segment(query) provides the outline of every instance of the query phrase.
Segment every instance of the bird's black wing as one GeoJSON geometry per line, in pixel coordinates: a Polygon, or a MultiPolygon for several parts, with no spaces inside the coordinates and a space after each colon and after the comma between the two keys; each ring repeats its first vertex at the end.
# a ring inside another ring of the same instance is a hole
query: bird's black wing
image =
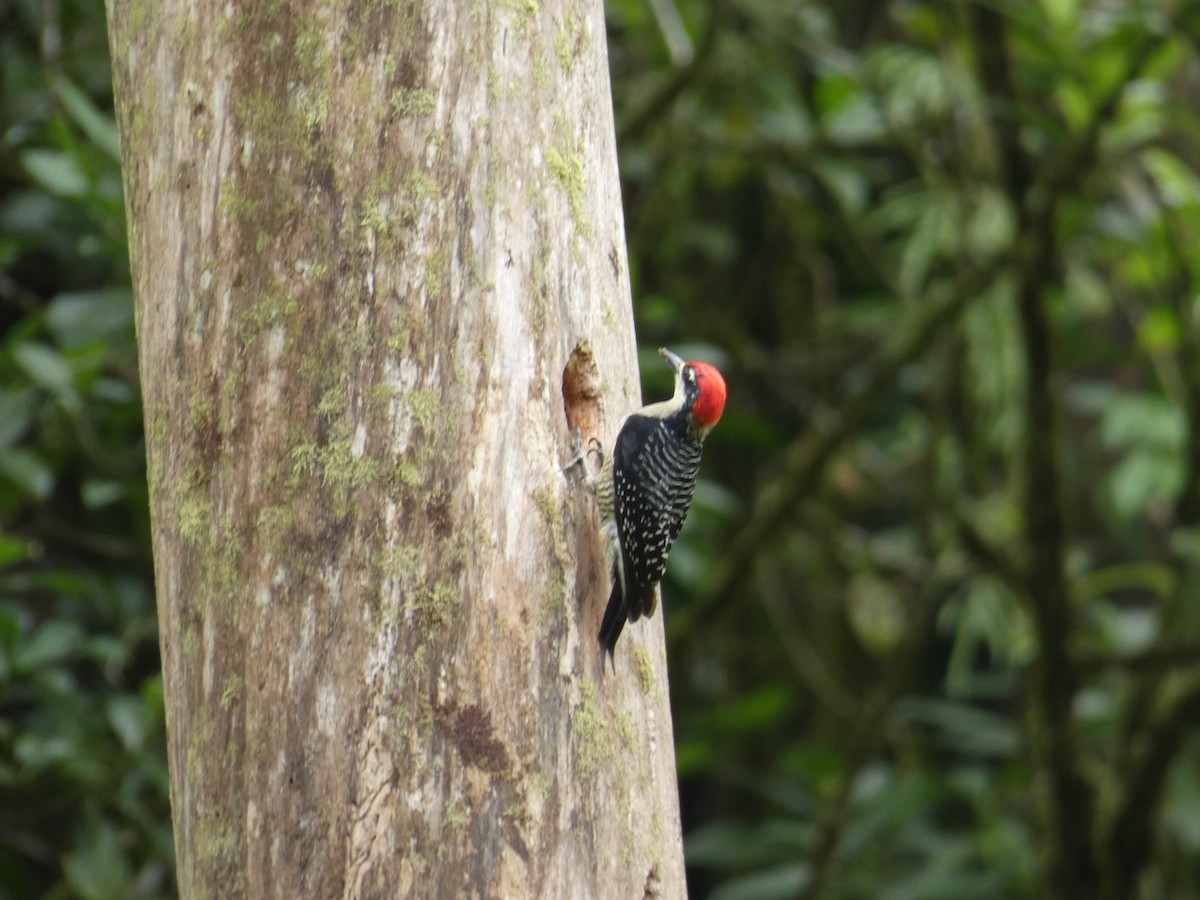
{"type": "Polygon", "coordinates": [[[631,622],[653,611],[655,603],[654,588],[662,578],[669,552],[681,528],[691,501],[700,459],[701,445],[686,439],[673,421],[633,414],[626,420],[616,441],[613,464],[616,518],[628,586],[626,605],[631,622]]]}

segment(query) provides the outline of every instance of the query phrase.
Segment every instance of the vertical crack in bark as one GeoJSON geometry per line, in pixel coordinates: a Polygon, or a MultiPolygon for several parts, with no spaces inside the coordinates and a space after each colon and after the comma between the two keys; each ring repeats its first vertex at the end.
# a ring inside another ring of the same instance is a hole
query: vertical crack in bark
{"type": "Polygon", "coordinates": [[[377,698],[369,714],[369,718],[359,737],[356,762],[356,790],[352,805],[353,815],[346,847],[345,878],[343,896],[346,900],[358,900],[365,896],[365,888],[377,867],[383,869],[393,853],[390,843],[397,801],[394,797],[395,787],[395,763],[386,745],[388,717],[379,709],[377,698]]]}
{"type": "MultiPolygon", "coordinates": [[[[364,683],[372,686],[370,705],[358,738],[355,763],[354,794],[351,804],[353,817],[346,843],[344,893],[345,900],[357,900],[364,896],[364,888],[376,867],[386,872],[387,858],[394,853],[390,843],[398,801],[394,796],[396,781],[396,764],[388,744],[388,731],[401,726],[385,706],[389,692],[387,688],[397,677],[394,664],[397,633],[395,621],[384,621],[364,668],[364,683]]],[[[387,616],[390,610],[382,610],[376,615],[387,616]]]]}

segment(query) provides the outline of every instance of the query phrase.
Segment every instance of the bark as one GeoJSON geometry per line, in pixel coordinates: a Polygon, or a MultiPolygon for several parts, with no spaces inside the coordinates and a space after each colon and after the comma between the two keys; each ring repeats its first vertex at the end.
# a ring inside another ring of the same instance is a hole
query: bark
{"type": "Polygon", "coordinates": [[[562,475],[570,421],[607,442],[639,396],[601,3],[573,0],[406,4],[382,0],[261,2],[110,0],[110,29],[137,305],[179,880],[183,897],[616,897],[685,895],[661,617],[628,630],[617,652],[617,675],[604,675],[595,637],[608,587],[593,503],[575,478],[562,475]]]}

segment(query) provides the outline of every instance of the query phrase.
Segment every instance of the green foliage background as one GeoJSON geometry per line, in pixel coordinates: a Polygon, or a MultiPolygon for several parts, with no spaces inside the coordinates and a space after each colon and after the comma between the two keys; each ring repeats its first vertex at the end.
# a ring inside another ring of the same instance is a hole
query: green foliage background
{"type": "Polygon", "coordinates": [[[140,408],[116,128],[113,124],[103,8],[97,1],[29,2],[0,3],[0,387],[0,898],[147,898],[173,895],[173,859],[140,408]]]}
{"type": "MultiPolygon", "coordinates": [[[[662,344],[721,364],[732,388],[726,416],[710,441],[694,509],[672,558],[665,595],[690,884],[694,896],[724,898],[1194,897],[1200,892],[1200,679],[1200,369],[1196,273],[1200,262],[1200,16],[1192,2],[781,2],[777,0],[608,0],[609,37],[632,270],[648,395],[670,389],[653,349],[662,344]]],[[[171,897],[174,884],[131,299],[103,17],[97,0],[0,3],[0,759],[0,898],[171,897]]]]}

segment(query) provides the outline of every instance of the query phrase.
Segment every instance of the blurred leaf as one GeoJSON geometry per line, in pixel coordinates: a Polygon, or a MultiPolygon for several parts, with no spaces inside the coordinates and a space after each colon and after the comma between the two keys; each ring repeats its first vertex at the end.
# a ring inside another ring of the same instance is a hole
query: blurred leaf
{"type": "Polygon", "coordinates": [[[74,158],[65,152],[46,149],[31,149],[23,152],[20,158],[24,169],[35,182],[53,195],[72,198],[85,196],[89,189],[89,181],[74,158]]]}
{"type": "Polygon", "coordinates": [[[26,560],[34,554],[34,547],[29,541],[16,537],[0,534],[0,569],[6,568],[17,562],[26,560]]]}
{"type": "Polygon", "coordinates": [[[1074,24],[1078,8],[1078,0],[1041,0],[1051,22],[1058,28],[1066,28],[1074,24]]]}
{"type": "Polygon", "coordinates": [[[1081,600],[1101,597],[1116,591],[1142,590],[1151,592],[1160,599],[1168,599],[1177,582],[1177,574],[1169,567],[1159,563],[1148,562],[1111,565],[1097,569],[1080,578],[1077,584],[1076,593],[1081,600]]]}
{"type": "Polygon", "coordinates": [[[950,97],[945,75],[946,62],[918,49],[898,44],[890,44],[875,48],[868,54],[867,63],[873,82],[883,94],[889,123],[892,127],[908,128],[919,127],[930,118],[940,115],[946,110],[950,97]]]}
{"type": "Polygon", "coordinates": [[[1145,445],[1174,450],[1182,446],[1185,430],[1183,418],[1179,410],[1164,398],[1148,394],[1126,394],[1112,395],[1102,417],[1102,436],[1106,445],[1113,448],[1145,445]]]}
{"type": "Polygon", "coordinates": [[[81,487],[81,495],[84,505],[90,509],[99,509],[123,498],[126,494],[125,485],[118,481],[104,480],[86,480],[81,487]]]}
{"type": "Polygon", "coordinates": [[[85,816],[80,825],[82,833],[74,851],[65,856],[63,866],[67,882],[75,893],[84,900],[122,900],[127,897],[131,874],[114,825],[97,814],[93,813],[85,816]]]}
{"type": "MultiPolygon", "coordinates": [[[[4,687],[6,682],[12,678],[13,660],[23,629],[20,612],[11,605],[0,603],[0,687],[4,687]]],[[[0,737],[6,742],[9,738],[5,729],[12,726],[0,718],[0,737]]]]}
{"type": "Polygon", "coordinates": [[[725,705],[718,713],[720,728],[724,731],[749,731],[769,725],[778,720],[782,712],[790,706],[792,701],[792,694],[783,685],[772,685],[746,694],[732,702],[725,705]]]}
{"type": "Polygon", "coordinates": [[[1200,852],[1200,755],[1194,742],[1181,765],[1174,767],[1169,777],[1169,786],[1165,793],[1165,824],[1186,854],[1193,858],[1200,852]]]}
{"type": "Polygon", "coordinates": [[[929,727],[941,746],[968,754],[1006,758],[1014,756],[1023,744],[1014,723],[1006,717],[963,704],[933,698],[907,697],[897,705],[896,715],[904,721],[914,725],[919,724],[929,727]]]}
{"type": "Polygon", "coordinates": [[[137,401],[138,397],[135,384],[113,378],[99,377],[92,383],[90,395],[93,399],[114,404],[130,404],[137,401]]]}
{"type": "Polygon", "coordinates": [[[744,868],[791,858],[804,852],[812,839],[812,828],[800,823],[782,820],[751,828],[741,824],[729,823],[714,823],[688,835],[685,842],[685,853],[689,865],[693,866],[723,869],[744,868]]]}
{"type": "Polygon", "coordinates": [[[827,796],[837,787],[846,774],[846,767],[843,758],[831,748],[819,746],[808,742],[802,742],[793,745],[787,752],[785,759],[786,769],[793,777],[819,795],[827,796]]]}
{"type": "Polygon", "coordinates": [[[1093,108],[1091,99],[1085,86],[1076,81],[1064,79],[1055,85],[1055,96],[1069,129],[1073,133],[1078,133],[1087,126],[1091,119],[1093,108]]]}
{"type": "Polygon", "coordinates": [[[49,305],[47,312],[47,322],[59,345],[66,349],[74,349],[96,341],[133,333],[134,309],[131,291],[127,288],[110,288],[99,290],[58,294],[49,305]]]}
{"type": "Polygon", "coordinates": [[[902,823],[912,823],[918,811],[928,806],[936,798],[936,784],[930,776],[921,771],[899,779],[891,766],[880,763],[867,766],[858,774],[852,789],[851,796],[856,815],[850,820],[842,846],[846,859],[851,860],[869,851],[876,842],[902,823]]]}
{"type": "Polygon", "coordinates": [[[1144,150],[1143,161],[1167,204],[1172,207],[1194,206],[1200,202],[1200,182],[1192,168],[1188,166],[1177,156],[1166,149],[1158,147],[1151,147],[1144,150]]]}
{"type": "Polygon", "coordinates": [[[1183,471],[1180,461],[1177,457],[1154,451],[1135,451],[1129,453],[1115,466],[1109,477],[1109,488],[1113,506],[1121,516],[1129,520],[1144,515],[1153,502],[1167,502],[1176,495],[1183,481],[1183,471]]]}
{"type": "Polygon", "coordinates": [[[697,482],[693,499],[692,509],[702,515],[711,515],[726,519],[730,519],[740,511],[739,498],[726,487],[710,480],[700,477],[697,482]]]}
{"type": "Polygon", "coordinates": [[[828,139],[835,144],[849,146],[858,145],[878,138],[884,132],[884,120],[872,98],[855,79],[838,74],[824,78],[819,82],[816,95],[821,125],[828,139]]]}
{"type": "Polygon", "coordinates": [[[29,341],[18,344],[12,351],[16,361],[35,382],[55,394],[62,395],[71,393],[73,388],[73,375],[70,367],[61,354],[45,344],[29,341]]]}
{"type": "Polygon", "coordinates": [[[938,852],[928,854],[926,863],[902,883],[886,887],[879,895],[879,900],[958,900],[965,897],[981,900],[985,898],[1008,898],[996,873],[983,871],[972,865],[971,847],[960,841],[940,848],[938,852]]]}
{"type": "Polygon", "coordinates": [[[35,630],[26,642],[18,649],[14,659],[14,669],[25,672],[55,664],[74,656],[80,651],[82,643],[82,633],[77,623],[68,619],[51,619],[35,630]]]}
{"type": "Polygon", "coordinates": [[[21,438],[31,424],[36,404],[36,398],[32,390],[24,389],[22,390],[0,390],[0,448],[8,447],[21,438]]]}
{"type": "Polygon", "coordinates": [[[6,479],[30,497],[36,499],[45,499],[52,491],[55,479],[53,471],[38,455],[31,450],[20,448],[12,448],[0,452],[0,476],[6,479]]]}
{"type": "Polygon", "coordinates": [[[998,190],[986,189],[980,192],[968,221],[966,242],[974,252],[985,258],[1006,251],[1012,243],[1016,233],[1016,218],[1009,202],[998,190]]]}
{"type": "Polygon", "coordinates": [[[897,646],[904,635],[906,626],[904,609],[896,592],[887,581],[866,573],[858,573],[850,581],[847,594],[848,616],[855,632],[864,645],[875,652],[885,654],[897,646]]]}
{"type": "Polygon", "coordinates": [[[944,194],[934,194],[929,196],[917,220],[916,227],[906,242],[902,253],[898,278],[902,288],[908,296],[918,293],[932,263],[942,254],[957,252],[963,231],[962,214],[956,197],[944,194]]]}
{"type": "Polygon", "coordinates": [[[153,718],[155,722],[162,723],[165,705],[164,701],[163,682],[161,674],[155,674],[144,681],[140,690],[140,694],[148,712],[153,718]]]}
{"type": "Polygon", "coordinates": [[[56,734],[26,734],[18,737],[14,744],[13,753],[15,759],[23,767],[34,772],[55,766],[71,759],[79,750],[68,737],[56,734]]]}
{"type": "Polygon", "coordinates": [[[976,670],[981,648],[986,648],[992,659],[1003,666],[1022,665],[1029,661],[1035,649],[1035,643],[1028,615],[1017,603],[1017,599],[1005,584],[988,575],[977,575],[968,585],[961,605],[946,605],[938,624],[950,624],[954,632],[952,652],[947,666],[947,686],[951,695],[971,695],[976,678],[976,670]]]}
{"type": "MultiPolygon", "coordinates": [[[[1136,148],[1140,149],[1142,145],[1162,137],[1167,120],[1164,114],[1165,94],[1160,83],[1147,81],[1135,81],[1127,85],[1122,99],[1121,114],[1105,134],[1106,149],[1115,152],[1136,148]]],[[[1111,64],[1115,67],[1124,65],[1127,61],[1121,57],[1114,57],[1111,64]]],[[[1095,84],[1101,83],[1100,78],[1089,82],[1095,84]]],[[[1115,80],[1114,73],[1108,78],[1115,80]]]]}
{"type": "Polygon", "coordinates": [[[710,740],[690,740],[684,738],[675,740],[676,770],[678,777],[682,779],[707,769],[716,757],[710,740]]]}
{"type": "Polygon", "coordinates": [[[869,197],[869,186],[862,173],[853,167],[839,162],[835,158],[823,157],[816,160],[813,164],[814,171],[832,195],[836,197],[841,208],[851,214],[860,214],[866,207],[869,197]]]}
{"type": "Polygon", "coordinates": [[[1158,308],[1150,311],[1144,316],[1138,327],[1138,339],[1142,347],[1151,354],[1169,353],[1176,351],[1182,336],[1180,325],[1173,311],[1163,308],[1158,308]]]}
{"type": "Polygon", "coordinates": [[[140,698],[127,695],[118,695],[110,698],[107,705],[107,713],[109,722],[125,749],[130,752],[135,752],[143,747],[148,728],[147,713],[146,706],[140,698]]]}
{"type": "Polygon", "coordinates": [[[767,869],[754,875],[745,876],[725,882],[710,894],[711,900],[779,900],[796,897],[811,880],[810,866],[806,863],[800,862],[767,869]]]}
{"type": "Polygon", "coordinates": [[[120,162],[120,149],[118,132],[114,121],[98,109],[87,95],[62,74],[54,78],[54,86],[60,100],[71,119],[84,133],[92,145],[100,149],[114,162],[120,162]]]}

